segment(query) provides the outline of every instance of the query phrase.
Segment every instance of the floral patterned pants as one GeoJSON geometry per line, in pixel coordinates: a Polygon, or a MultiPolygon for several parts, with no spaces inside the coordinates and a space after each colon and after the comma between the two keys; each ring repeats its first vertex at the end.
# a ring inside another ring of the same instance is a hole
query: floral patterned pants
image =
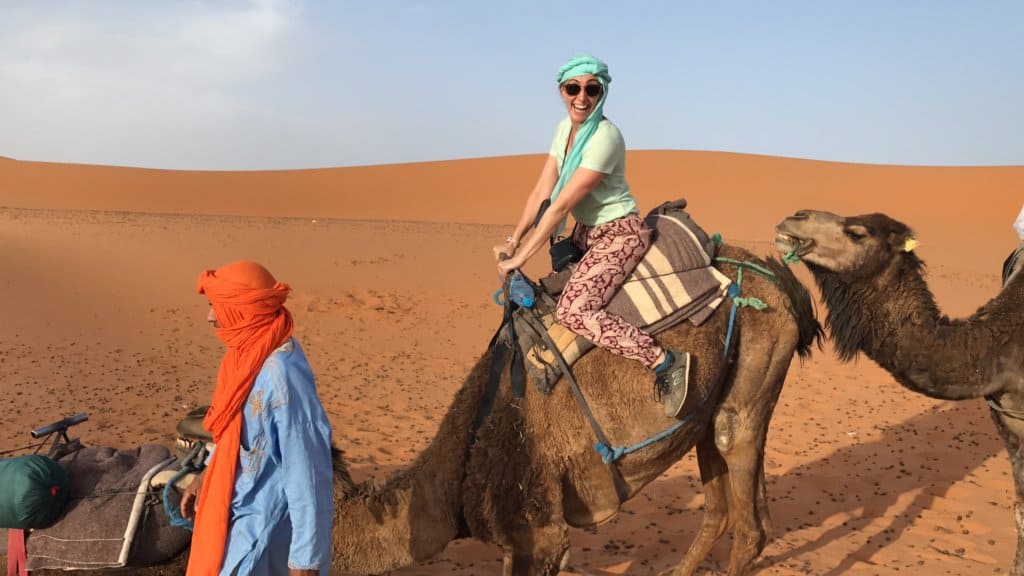
{"type": "Polygon", "coordinates": [[[619,355],[640,361],[650,368],[654,367],[663,350],[650,335],[604,309],[642,258],[651,243],[652,230],[636,215],[629,215],[592,228],[579,225],[574,233],[574,240],[584,251],[584,255],[564,288],[556,308],[557,321],[573,332],[586,338],[598,346],[619,355]]]}

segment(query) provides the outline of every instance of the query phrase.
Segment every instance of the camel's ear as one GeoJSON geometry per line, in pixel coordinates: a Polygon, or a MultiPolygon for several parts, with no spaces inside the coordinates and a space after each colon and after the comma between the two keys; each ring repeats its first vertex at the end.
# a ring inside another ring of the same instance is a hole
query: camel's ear
{"type": "Polygon", "coordinates": [[[908,237],[905,241],[903,247],[903,252],[911,252],[920,245],[919,241],[912,237],[908,237]]]}

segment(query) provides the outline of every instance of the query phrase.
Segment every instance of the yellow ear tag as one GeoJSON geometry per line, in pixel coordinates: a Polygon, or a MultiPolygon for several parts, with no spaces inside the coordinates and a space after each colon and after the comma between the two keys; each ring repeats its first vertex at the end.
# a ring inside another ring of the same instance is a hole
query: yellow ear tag
{"type": "Polygon", "coordinates": [[[920,244],[920,242],[913,238],[908,238],[905,243],[903,248],[905,252],[910,252],[917,248],[920,244]]]}

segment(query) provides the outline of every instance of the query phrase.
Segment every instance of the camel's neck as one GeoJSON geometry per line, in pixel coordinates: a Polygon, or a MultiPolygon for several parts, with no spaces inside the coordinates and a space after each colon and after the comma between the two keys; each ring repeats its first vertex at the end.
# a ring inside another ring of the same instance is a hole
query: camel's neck
{"type": "Polygon", "coordinates": [[[838,355],[844,362],[862,351],[894,376],[899,383],[915,391],[935,398],[955,400],[981,397],[996,391],[991,373],[979,370],[964,353],[970,343],[972,326],[968,323],[952,322],[941,315],[923,276],[921,261],[909,254],[878,276],[851,282],[841,281],[831,273],[815,270],[815,275],[828,309],[827,325],[838,355]]]}
{"type": "Polygon", "coordinates": [[[487,362],[482,359],[473,370],[456,396],[431,443],[410,466],[378,488],[364,484],[348,495],[339,494],[336,498],[334,537],[333,570],[347,573],[374,574],[383,573],[433,557],[460,534],[462,519],[462,484],[466,455],[471,439],[471,427],[482,389],[478,384],[486,375],[487,362]]]}

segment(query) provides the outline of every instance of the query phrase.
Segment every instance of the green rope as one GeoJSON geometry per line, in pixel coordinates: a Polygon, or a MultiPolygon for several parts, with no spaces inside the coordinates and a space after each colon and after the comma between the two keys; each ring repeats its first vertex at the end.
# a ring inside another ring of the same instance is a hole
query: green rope
{"type": "Polygon", "coordinates": [[[775,275],[769,270],[757,264],[746,261],[741,261],[729,258],[721,257],[716,257],[715,260],[719,262],[729,263],[739,267],[740,272],[742,272],[743,268],[748,268],[755,272],[756,272],[769,279],[775,279],[775,275]]]}
{"type": "Polygon", "coordinates": [[[755,297],[743,298],[745,297],[738,297],[733,299],[737,306],[744,307],[749,307],[759,311],[765,310],[768,306],[761,300],[755,297]]]}
{"type": "MultiPolygon", "coordinates": [[[[728,263],[737,266],[736,286],[742,290],[743,274],[744,269],[749,269],[773,281],[776,279],[775,274],[766,268],[752,262],[746,261],[742,261],[724,257],[716,257],[715,260],[719,262],[728,263]]],[[[765,310],[768,306],[761,299],[754,297],[741,297],[738,294],[732,298],[736,307],[748,307],[760,311],[765,310]]],[[[717,244],[722,244],[722,237],[720,233],[716,233],[712,236],[712,240],[717,244]]]]}
{"type": "MultiPolygon", "coordinates": [[[[736,284],[738,288],[742,288],[743,273],[744,269],[748,269],[759,274],[775,282],[776,278],[774,273],[768,269],[758,264],[747,261],[742,261],[724,257],[716,257],[714,261],[732,264],[737,266],[737,273],[736,284]]],[[[737,295],[732,298],[736,307],[749,307],[759,311],[765,310],[768,306],[761,299],[754,297],[742,297],[737,295]]],[[[787,264],[800,261],[795,249],[783,256],[783,262],[787,264]]],[[[721,233],[714,233],[712,239],[717,245],[723,242],[721,233]]]]}

